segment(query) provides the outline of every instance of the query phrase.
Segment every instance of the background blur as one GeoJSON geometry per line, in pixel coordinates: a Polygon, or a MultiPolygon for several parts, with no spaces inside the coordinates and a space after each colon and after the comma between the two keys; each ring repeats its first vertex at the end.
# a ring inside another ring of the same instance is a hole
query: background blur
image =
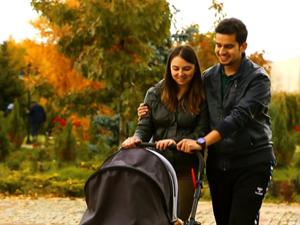
{"type": "Polygon", "coordinates": [[[117,150],[119,143],[133,132],[137,121],[136,108],[143,99],[147,89],[162,78],[169,49],[178,44],[187,43],[193,46],[198,55],[202,71],[218,62],[214,54],[214,26],[225,17],[238,17],[246,23],[249,32],[247,56],[265,68],[271,77],[273,94],[270,110],[272,121],[274,148],[278,161],[268,198],[277,201],[300,201],[300,153],[299,149],[300,137],[300,67],[299,32],[296,25],[299,15],[296,11],[295,1],[247,1],[229,0],[221,2],[213,0],[198,1],[154,0],[143,1],[131,0],[124,1],[78,0],[55,1],[43,0],[11,0],[0,2],[0,90],[0,170],[0,193],[7,194],[77,196],[83,196],[83,186],[87,178],[101,163],[110,154],[117,150]]]}

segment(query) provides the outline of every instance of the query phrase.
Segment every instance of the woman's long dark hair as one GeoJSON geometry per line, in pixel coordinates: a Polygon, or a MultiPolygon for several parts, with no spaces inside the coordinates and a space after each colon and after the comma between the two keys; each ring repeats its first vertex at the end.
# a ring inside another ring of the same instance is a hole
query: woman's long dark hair
{"type": "Polygon", "coordinates": [[[190,112],[195,115],[200,114],[200,107],[204,100],[204,94],[200,68],[197,56],[194,50],[190,46],[186,45],[182,45],[177,47],[173,49],[169,55],[166,67],[166,72],[164,77],[163,88],[162,92],[161,97],[162,102],[166,105],[168,109],[172,112],[175,110],[178,104],[185,110],[190,112]],[[189,88],[180,100],[177,99],[177,94],[179,90],[177,84],[174,80],[171,74],[171,63],[174,57],[179,56],[186,61],[194,65],[195,69],[194,75],[192,79],[189,84],[189,88]]]}

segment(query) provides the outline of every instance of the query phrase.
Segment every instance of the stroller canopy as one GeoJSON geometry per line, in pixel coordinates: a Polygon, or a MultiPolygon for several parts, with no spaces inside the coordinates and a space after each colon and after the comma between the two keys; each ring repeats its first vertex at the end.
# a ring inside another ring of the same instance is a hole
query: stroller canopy
{"type": "Polygon", "coordinates": [[[97,172],[90,176],[85,185],[85,193],[87,208],[80,222],[81,225],[164,225],[171,224],[177,220],[177,203],[178,187],[176,175],[174,170],[170,163],[160,154],[152,150],[140,148],[121,150],[109,157],[97,172]]]}

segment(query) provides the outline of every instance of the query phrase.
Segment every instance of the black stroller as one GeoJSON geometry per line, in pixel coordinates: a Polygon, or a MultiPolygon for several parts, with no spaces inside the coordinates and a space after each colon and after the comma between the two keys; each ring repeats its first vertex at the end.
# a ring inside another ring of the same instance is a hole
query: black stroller
{"type": "MultiPolygon", "coordinates": [[[[85,195],[87,208],[80,222],[80,225],[173,225],[177,220],[177,205],[178,189],[177,178],[174,169],[167,159],[155,151],[140,147],[135,149],[120,150],[108,158],[98,170],[94,174],[90,176],[85,185],[85,195]]],[[[201,174],[204,169],[204,161],[201,154],[199,154],[199,166],[197,184],[194,195],[194,200],[189,220],[184,224],[192,225],[196,225],[195,218],[197,204],[201,194],[201,174]]]]}

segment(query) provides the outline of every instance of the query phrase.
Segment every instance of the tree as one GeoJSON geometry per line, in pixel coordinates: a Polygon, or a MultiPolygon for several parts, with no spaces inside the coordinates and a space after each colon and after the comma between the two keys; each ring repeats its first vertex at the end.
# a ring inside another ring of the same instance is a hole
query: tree
{"type": "Polygon", "coordinates": [[[264,51],[260,52],[256,52],[250,55],[249,57],[252,61],[261,66],[265,69],[268,74],[270,74],[271,70],[271,63],[265,59],[263,55],[264,53],[264,51]]]}
{"type": "Polygon", "coordinates": [[[214,52],[214,37],[213,33],[209,32],[205,33],[200,33],[198,24],[193,24],[179,31],[172,35],[172,38],[175,43],[186,43],[192,46],[196,52],[198,57],[201,69],[201,71],[203,71],[218,62],[214,52]]]}
{"type": "Polygon", "coordinates": [[[224,12],[224,3],[220,2],[219,2],[216,0],[212,0],[211,7],[210,5],[209,9],[215,11],[214,13],[215,19],[214,24],[215,28],[219,23],[222,20],[228,15],[226,14],[228,13],[224,12]]]}
{"type": "MultiPolygon", "coordinates": [[[[125,121],[132,118],[132,108],[136,108],[137,102],[141,102],[141,98],[135,96],[143,96],[144,90],[142,84],[153,75],[153,66],[149,65],[152,60],[156,50],[156,46],[161,46],[166,38],[169,37],[169,32],[171,15],[167,1],[157,0],[137,1],[139,0],[112,0],[108,1],[102,0],[89,0],[67,1],[63,2],[52,0],[32,0],[33,7],[55,27],[58,27],[64,31],[58,39],[58,43],[62,51],[74,61],[76,67],[82,74],[90,79],[97,80],[105,82],[105,95],[103,99],[120,115],[120,132],[122,139],[125,135],[125,121]]],[[[155,67],[154,71],[158,71],[155,67]]]]}
{"type": "MultiPolygon", "coordinates": [[[[188,43],[194,48],[197,53],[200,62],[201,70],[203,71],[213,65],[219,62],[218,61],[215,55],[214,48],[215,45],[214,40],[214,33],[212,32],[201,33],[199,29],[199,25],[195,24],[192,24],[178,31],[172,35],[172,39],[174,43],[188,43]]],[[[226,12],[224,12],[224,4],[219,2],[216,0],[212,0],[211,7],[210,5],[209,9],[214,11],[215,21],[213,26],[217,26],[220,21],[226,17],[226,12]]],[[[270,63],[264,59],[264,51],[262,52],[255,52],[248,57],[256,63],[260,65],[269,73],[271,69],[270,63]]]]}
{"type": "Polygon", "coordinates": [[[21,112],[19,103],[16,99],[14,102],[14,106],[12,112],[8,115],[7,124],[6,123],[7,130],[6,130],[10,141],[17,150],[22,144],[26,133],[26,132],[24,120],[21,116],[21,112]]]}
{"type": "Polygon", "coordinates": [[[7,133],[7,125],[6,118],[4,116],[3,112],[0,111],[0,162],[4,161],[6,159],[10,152],[10,144],[7,133]]]}
{"type": "Polygon", "coordinates": [[[18,43],[16,49],[24,51],[23,61],[24,61],[22,70],[24,83],[28,92],[30,92],[28,99],[33,99],[44,102],[44,104],[48,109],[61,108],[57,111],[75,111],[81,114],[85,115],[92,112],[96,112],[100,107],[96,104],[98,99],[97,95],[102,92],[98,90],[104,87],[103,83],[86,79],[73,68],[73,61],[62,54],[54,43],[39,43],[28,40],[18,43]]]}
{"type": "MultiPolygon", "coordinates": [[[[192,46],[197,53],[198,57],[200,63],[201,71],[203,71],[208,68],[217,63],[218,61],[215,55],[214,48],[215,43],[214,42],[214,33],[210,31],[203,33],[200,32],[198,24],[192,24],[178,31],[172,35],[172,38],[175,43],[186,43],[192,46]]],[[[214,11],[215,20],[214,25],[215,27],[226,15],[223,9],[225,4],[220,3],[216,0],[212,0],[211,5],[208,9],[214,11]]]]}
{"type": "Polygon", "coordinates": [[[21,98],[23,94],[24,86],[23,88],[23,83],[19,78],[20,71],[17,65],[16,67],[17,61],[13,59],[8,47],[8,43],[4,42],[0,47],[0,88],[1,92],[0,105],[0,110],[5,110],[6,106],[10,103],[13,103],[15,98],[21,98]]]}

